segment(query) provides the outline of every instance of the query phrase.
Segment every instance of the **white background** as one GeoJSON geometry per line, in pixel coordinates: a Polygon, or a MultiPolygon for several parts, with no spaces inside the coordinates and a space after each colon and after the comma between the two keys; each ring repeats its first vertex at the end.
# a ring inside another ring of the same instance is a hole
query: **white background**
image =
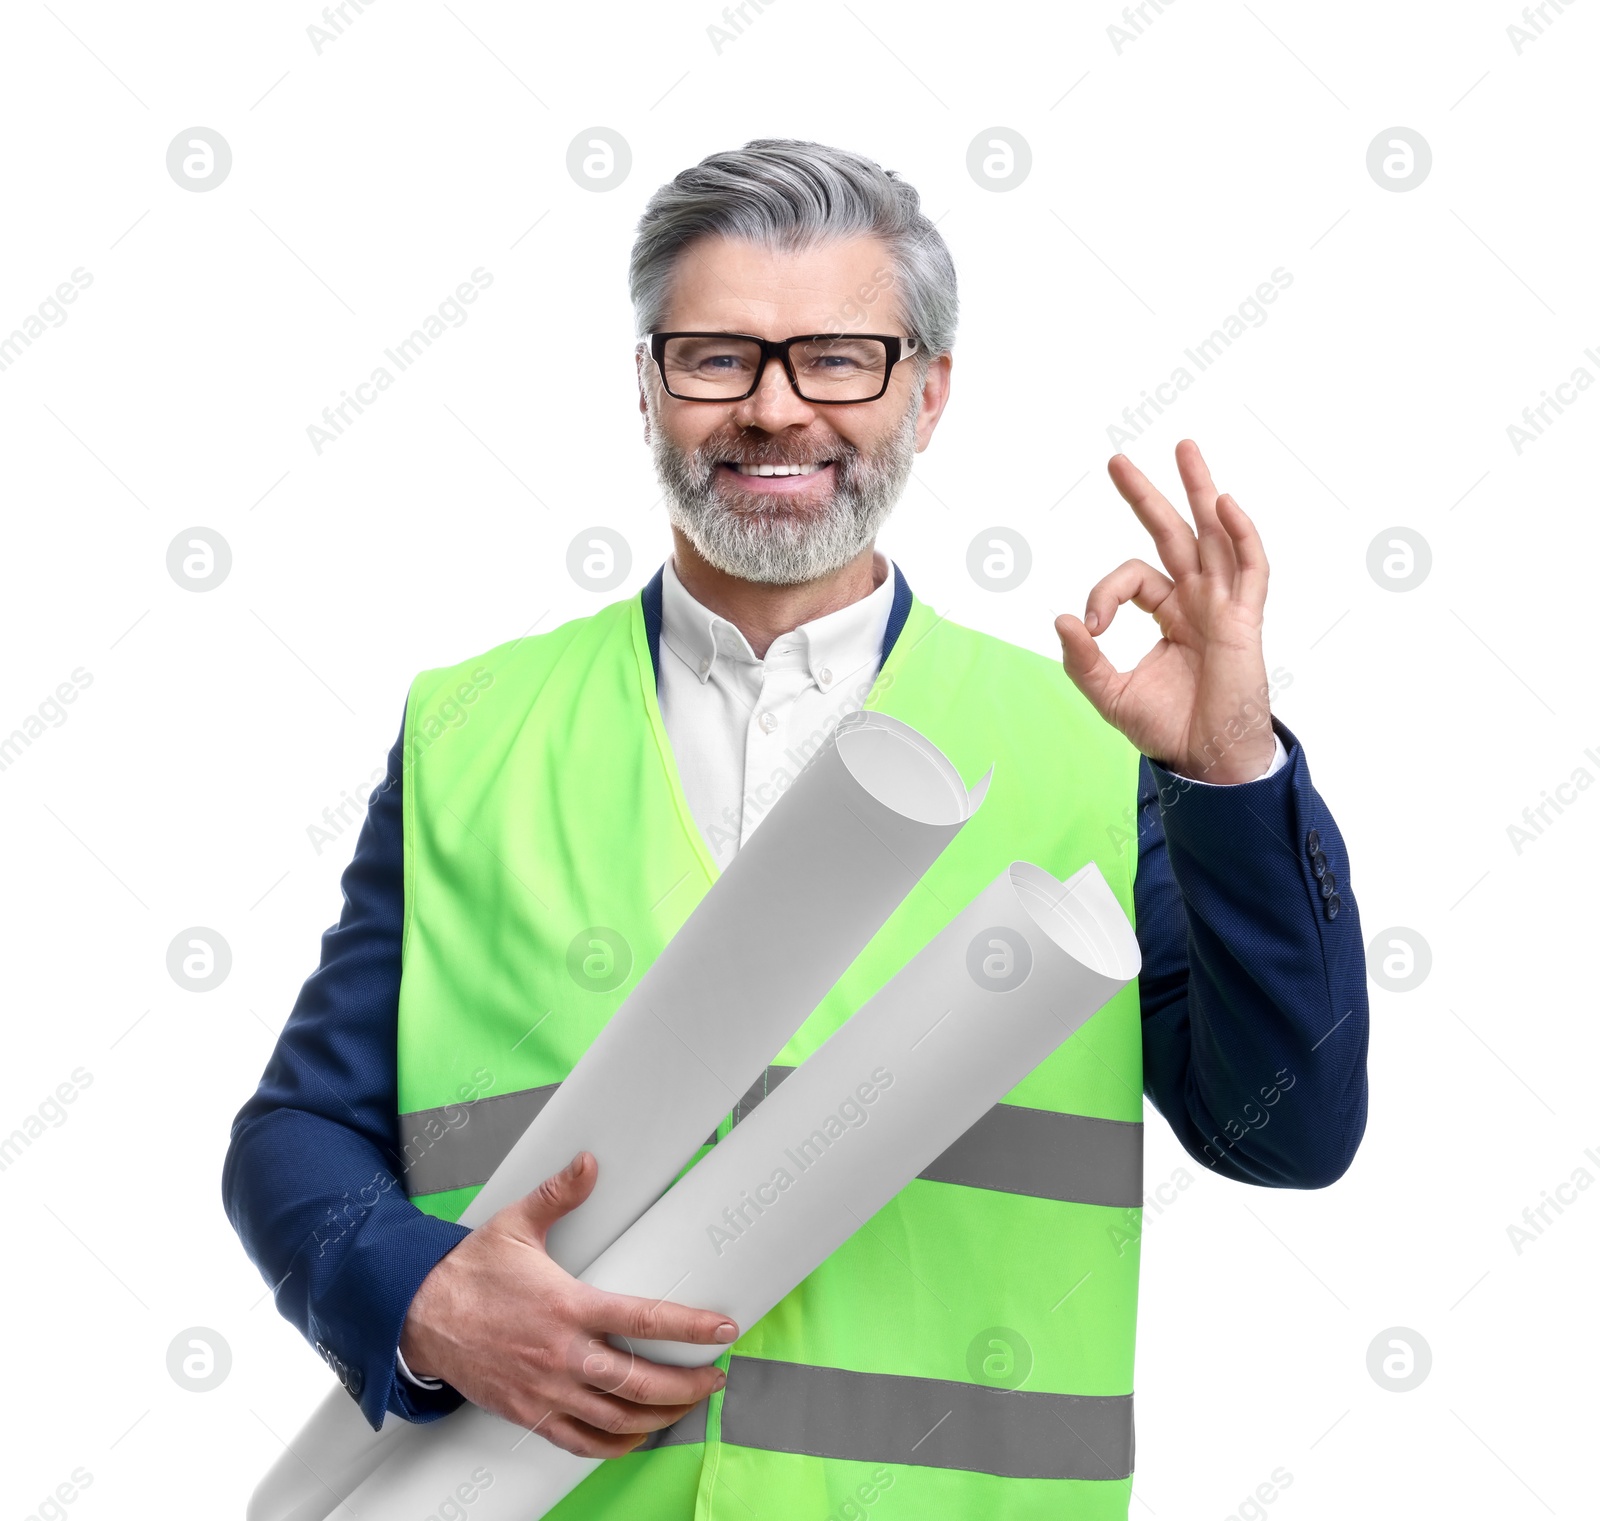
{"type": "MultiPolygon", "coordinates": [[[[1600,345],[1593,289],[1596,11],[1570,7],[1518,53],[1510,2],[1411,6],[1181,0],[1117,51],[1112,4],[985,7],[956,17],[892,0],[778,0],[717,52],[713,1],[531,8],[476,0],[379,0],[317,53],[312,5],[14,3],[2,23],[0,336],[82,267],[94,282],[0,377],[5,582],[0,735],[82,666],[93,683],[0,777],[8,1021],[0,1135],[19,1125],[80,1066],[93,1082],[4,1172],[5,1515],[25,1516],[79,1465],[93,1473],[73,1517],[231,1517],[331,1377],[275,1310],[222,1215],[218,1182],[228,1134],[333,920],[355,829],[317,854],[306,830],[383,763],[412,674],[592,610],[653,574],[669,542],[636,410],[625,271],[632,226],[650,190],[705,154],[759,136],[815,137],[866,152],[910,178],[954,251],[964,299],[951,405],[881,543],[937,610],[1047,652],[1053,615],[1148,541],[1105,477],[1109,424],[1281,265],[1293,286],[1128,452],[1175,495],[1174,442],[1191,435],[1262,530],[1273,566],[1266,654],[1293,677],[1277,701],[1348,841],[1365,936],[1397,926],[1428,942],[1433,969],[1413,992],[1372,991],[1371,1122],[1354,1168],[1327,1192],[1257,1191],[1205,1176],[1146,1221],[1134,1514],[1222,1521],[1278,1467],[1294,1478],[1265,1511],[1275,1518],[1592,1516],[1595,1188],[1517,1254],[1506,1228],[1600,1149],[1588,965],[1600,794],[1589,790],[1518,854],[1506,827],[1600,749],[1591,618],[1598,394],[1587,392],[1519,455],[1506,429],[1600,345]],[[494,283],[413,369],[319,456],[305,429],[480,265],[494,283]],[[622,592],[588,594],[566,576],[567,544],[593,524],[621,531],[635,560],[622,592]],[[187,926],[211,927],[232,946],[232,974],[212,993],[181,990],[165,970],[168,943],[187,926]],[[1027,538],[1035,568],[1016,592],[986,593],[966,573],[967,544],[995,524],[1027,538]],[[634,164],[617,190],[587,192],[566,171],[567,144],[596,124],[623,134],[634,164]],[[233,1371],[213,1393],[181,1389],[165,1370],[168,1342],[195,1325],[227,1340],[233,1371]],[[167,144],[197,124],[227,139],[234,165],[220,187],[191,194],[167,174],[167,144]],[[221,533],[234,557],[226,582],[197,595],[167,573],[168,543],[195,525],[221,533]],[[1368,143],[1398,124],[1432,145],[1427,181],[1395,194],[1368,175],[1368,143]],[[1433,569],[1414,591],[1389,591],[1367,571],[1368,544],[1397,525],[1427,540],[1433,569]],[[1368,1343],[1398,1325],[1432,1346],[1431,1376],[1402,1395],[1368,1375],[1368,1343]],[[967,173],[968,144],[999,125],[1032,146],[1028,179],[996,194],[967,173]]],[[[1146,1184],[1197,1168],[1152,1111],[1146,1184]]],[[[1153,635],[1130,608],[1106,642],[1126,665],[1153,635]]]]}

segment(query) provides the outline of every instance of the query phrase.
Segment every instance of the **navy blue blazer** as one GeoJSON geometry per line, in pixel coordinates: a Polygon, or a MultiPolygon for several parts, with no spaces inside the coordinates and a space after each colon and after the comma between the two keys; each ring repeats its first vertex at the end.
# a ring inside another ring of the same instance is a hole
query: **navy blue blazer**
{"type": "MultiPolygon", "coordinates": [[[[1366,1122],[1368,1021],[1364,951],[1345,847],[1293,734],[1274,718],[1289,761],[1272,777],[1222,788],[1195,785],[1144,759],[1128,831],[1137,844],[1135,899],[1145,1090],[1191,1157],[1213,1173],[1262,1186],[1318,1189],[1340,1178],[1353,1159],[1366,1122]]],[[[286,1317],[318,1350],[376,1428],[388,1410],[409,1421],[435,1420],[463,1402],[453,1388],[425,1391],[395,1376],[395,1355],[409,1302],[433,1266],[469,1232],[419,1211],[406,1197],[397,1130],[396,1037],[403,914],[402,761],[398,738],[343,877],[341,918],[322,936],[320,965],[304,984],[257,1089],[235,1118],[221,1183],[226,1213],[286,1317]]],[[[910,608],[911,590],[896,566],[896,593],[879,663],[894,645],[910,608]]],[[[662,575],[641,593],[658,678],[662,575]]]]}

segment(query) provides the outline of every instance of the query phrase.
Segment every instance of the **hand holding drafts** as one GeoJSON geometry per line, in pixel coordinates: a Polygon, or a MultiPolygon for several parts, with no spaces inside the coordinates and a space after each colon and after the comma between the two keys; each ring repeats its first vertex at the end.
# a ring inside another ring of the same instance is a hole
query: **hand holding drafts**
{"type": "Polygon", "coordinates": [[[1126,455],[1115,454],[1107,464],[1113,483],[1153,539],[1166,575],[1141,559],[1130,559],[1099,581],[1089,593],[1083,620],[1066,613],[1056,619],[1066,673],[1102,715],[1144,754],[1179,775],[1214,783],[1246,782],[1262,776],[1276,748],[1267,713],[1267,685],[1261,630],[1270,567],[1254,524],[1230,494],[1218,494],[1197,444],[1186,438],[1174,451],[1195,524],[1193,529],[1126,455]],[[1154,616],[1162,637],[1131,671],[1119,672],[1094,642],[1110,625],[1120,605],[1129,601],[1154,616]]]}
{"type": "Polygon", "coordinates": [[[437,1263],[418,1290],[405,1321],[399,1348],[409,1368],[420,1377],[441,1377],[475,1404],[537,1432],[562,1449],[583,1457],[617,1457],[631,1451],[651,1432],[671,1424],[725,1382],[720,1368],[664,1366],[615,1349],[607,1335],[724,1345],[735,1341],[739,1329],[722,1314],[591,1288],[563,1270],[545,1251],[545,1236],[554,1223],[587,1199],[598,1178],[594,1155],[582,1151],[568,1167],[496,1214],[437,1263]]]}

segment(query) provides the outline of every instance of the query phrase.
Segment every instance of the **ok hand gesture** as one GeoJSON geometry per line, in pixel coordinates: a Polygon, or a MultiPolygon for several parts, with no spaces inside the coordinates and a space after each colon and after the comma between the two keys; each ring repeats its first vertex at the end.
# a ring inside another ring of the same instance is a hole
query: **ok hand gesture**
{"type": "Polygon", "coordinates": [[[1216,783],[1253,781],[1266,771],[1276,750],[1269,720],[1261,632],[1269,569],[1260,535],[1232,496],[1218,494],[1197,444],[1187,439],[1176,445],[1176,459],[1195,524],[1194,530],[1124,454],[1113,455],[1107,467],[1115,486],[1153,539],[1166,575],[1141,559],[1130,559],[1097,583],[1088,595],[1084,620],[1065,613],[1056,620],[1066,673],[1096,708],[1144,754],[1177,774],[1216,783]],[[1120,605],[1129,601],[1154,616],[1162,637],[1131,671],[1118,672],[1094,641],[1109,627],[1120,605]]]}

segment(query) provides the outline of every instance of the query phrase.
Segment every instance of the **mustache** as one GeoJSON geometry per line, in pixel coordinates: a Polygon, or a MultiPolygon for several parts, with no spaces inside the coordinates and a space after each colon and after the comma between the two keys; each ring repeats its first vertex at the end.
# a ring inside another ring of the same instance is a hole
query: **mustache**
{"type": "Polygon", "coordinates": [[[797,442],[785,445],[768,440],[730,441],[708,441],[696,451],[695,457],[702,466],[712,467],[725,463],[752,465],[805,465],[853,459],[860,453],[855,447],[837,439],[807,443],[797,442]]]}

